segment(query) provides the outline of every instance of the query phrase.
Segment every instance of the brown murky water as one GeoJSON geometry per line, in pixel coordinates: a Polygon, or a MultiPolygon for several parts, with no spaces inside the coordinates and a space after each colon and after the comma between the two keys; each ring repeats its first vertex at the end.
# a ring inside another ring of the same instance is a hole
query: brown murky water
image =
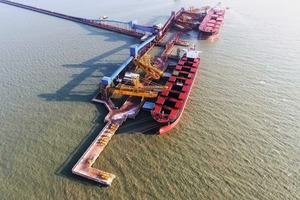
{"type": "MultiPolygon", "coordinates": [[[[201,73],[192,92],[188,105],[180,123],[174,130],[162,136],[158,136],[143,132],[139,129],[147,119],[125,124],[113,138],[95,165],[104,170],[118,175],[111,187],[102,187],[97,184],[71,174],[71,168],[103,127],[103,119],[107,112],[104,106],[91,103],[102,75],[110,75],[129,54],[129,46],[140,41],[133,38],[0,4],[0,157],[0,199],[281,199],[300,199],[300,127],[300,74],[299,70],[300,28],[300,16],[293,0],[271,2],[250,1],[234,2],[226,0],[222,2],[224,7],[229,7],[220,37],[214,41],[194,41],[197,47],[202,50],[201,73]]],[[[113,19],[129,20],[138,19],[141,24],[156,24],[165,21],[172,10],[190,6],[215,5],[217,1],[140,1],[119,2],[115,0],[109,1],[62,1],[54,0],[43,2],[20,0],[19,2],[55,11],[82,17],[95,18],[106,15],[113,19]]]]}

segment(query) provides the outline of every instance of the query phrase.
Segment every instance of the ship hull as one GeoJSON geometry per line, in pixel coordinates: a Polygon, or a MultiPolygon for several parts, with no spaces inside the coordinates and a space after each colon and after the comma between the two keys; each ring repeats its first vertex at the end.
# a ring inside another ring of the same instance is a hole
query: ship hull
{"type": "MultiPolygon", "coordinates": [[[[189,92],[186,100],[181,111],[179,116],[178,117],[175,121],[164,126],[160,127],[158,134],[161,135],[171,130],[172,129],[179,123],[182,116],[184,112],[184,110],[186,106],[187,102],[189,98],[190,93],[191,92],[189,92]]],[[[191,86],[191,87],[190,91],[191,91],[193,86],[199,70],[197,70],[195,74],[195,77],[191,86]]]]}
{"type": "MultiPolygon", "coordinates": [[[[186,90],[185,95],[183,95],[184,99],[178,99],[178,101],[172,100],[176,103],[173,109],[175,110],[179,111],[178,112],[176,116],[172,116],[172,112],[173,110],[172,109],[170,113],[167,117],[163,116],[165,115],[163,111],[159,111],[159,115],[158,112],[157,108],[163,108],[164,104],[159,100],[160,96],[157,101],[155,108],[151,111],[152,116],[154,119],[162,124],[158,131],[159,135],[163,134],[169,131],[175,127],[179,122],[182,116],[188,100],[191,91],[198,73],[199,71],[198,67],[200,63],[200,57],[198,57],[194,59],[194,63],[190,66],[194,66],[196,68],[191,69],[189,69],[195,73],[192,73],[192,79],[190,79],[191,83],[187,83],[190,81],[185,80],[185,82],[188,88],[188,90],[186,90]],[[176,106],[179,102],[180,107],[176,106]]],[[[167,101],[169,97],[162,94],[161,94],[166,101],[167,101]]],[[[182,90],[183,92],[184,90],[184,85],[182,90]]],[[[170,78],[168,83],[166,84],[170,83],[170,78]]]]}
{"type": "Polygon", "coordinates": [[[203,40],[213,40],[219,36],[219,32],[211,33],[199,32],[198,39],[203,40]]]}

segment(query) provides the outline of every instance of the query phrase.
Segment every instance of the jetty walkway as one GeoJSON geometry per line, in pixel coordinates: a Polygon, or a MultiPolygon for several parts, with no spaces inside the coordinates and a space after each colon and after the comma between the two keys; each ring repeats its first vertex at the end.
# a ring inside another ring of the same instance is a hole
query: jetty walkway
{"type": "Polygon", "coordinates": [[[112,181],[116,177],[115,175],[92,167],[92,166],[119,127],[128,118],[135,118],[139,111],[143,102],[142,102],[140,97],[129,97],[120,109],[116,108],[113,104],[110,99],[105,99],[101,97],[101,94],[99,94],[92,100],[98,103],[102,103],[108,108],[109,112],[105,118],[105,122],[108,122],[83,155],[78,161],[72,169],[73,173],[84,177],[97,182],[107,185],[111,185],[112,181]]]}

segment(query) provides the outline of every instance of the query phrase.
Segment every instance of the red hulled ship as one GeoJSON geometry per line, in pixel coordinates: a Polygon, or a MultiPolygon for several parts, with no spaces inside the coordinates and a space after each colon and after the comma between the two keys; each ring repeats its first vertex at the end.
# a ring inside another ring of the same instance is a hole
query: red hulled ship
{"type": "Polygon", "coordinates": [[[184,109],[196,76],[198,71],[198,67],[200,63],[200,56],[199,52],[194,48],[188,50],[179,61],[168,80],[166,85],[170,89],[166,90],[163,90],[157,99],[155,103],[154,107],[151,112],[153,119],[158,122],[163,124],[160,128],[158,133],[162,134],[168,131],[174,127],[179,121],[184,109]]]}
{"type": "Polygon", "coordinates": [[[199,38],[204,39],[209,39],[213,38],[217,36],[221,27],[223,23],[225,13],[225,9],[221,8],[219,4],[218,6],[214,7],[209,10],[208,11],[205,17],[199,26],[199,38]]]}

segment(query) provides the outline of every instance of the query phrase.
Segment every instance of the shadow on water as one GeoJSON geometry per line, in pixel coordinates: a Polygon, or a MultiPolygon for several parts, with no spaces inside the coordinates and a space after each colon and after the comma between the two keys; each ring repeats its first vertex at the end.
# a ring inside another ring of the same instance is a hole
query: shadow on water
{"type": "MultiPolygon", "coordinates": [[[[93,77],[94,72],[100,72],[105,75],[109,76],[113,73],[116,68],[121,63],[107,63],[107,57],[112,56],[110,55],[115,55],[124,50],[128,50],[128,57],[129,55],[129,49],[130,45],[138,42],[138,40],[131,37],[116,33],[103,30],[100,30],[96,28],[80,24],[83,28],[89,31],[88,34],[106,36],[105,42],[115,42],[119,40],[126,42],[125,44],[114,49],[106,52],[100,55],[78,64],[66,64],[62,67],[69,68],[82,68],[86,69],[79,74],[74,75],[72,80],[67,83],[54,93],[42,94],[38,96],[49,101],[90,101],[94,94],[91,94],[87,96],[82,95],[78,94],[72,92],[74,88],[83,84],[82,82],[88,78],[93,77]]],[[[99,80],[100,81],[102,77],[98,76],[99,80]]]]}
{"type": "Polygon", "coordinates": [[[162,125],[156,122],[155,122],[151,116],[150,111],[141,110],[135,119],[127,119],[118,130],[116,133],[117,134],[130,134],[141,133],[147,135],[153,135],[157,133],[158,132],[158,128],[162,125]]]}
{"type": "MultiPolygon", "coordinates": [[[[64,85],[54,93],[48,93],[40,94],[39,97],[44,99],[47,101],[68,101],[87,102],[91,102],[91,100],[97,93],[97,85],[95,85],[95,91],[91,93],[85,92],[77,92],[75,89],[76,87],[86,85],[85,80],[92,77],[96,78],[100,81],[102,76],[94,76],[97,72],[107,76],[110,76],[120,63],[107,62],[109,56],[116,54],[124,50],[128,50],[128,56],[129,54],[129,46],[139,41],[131,37],[91,27],[85,25],[79,24],[83,28],[89,32],[88,35],[100,35],[106,37],[104,41],[108,43],[113,42],[120,40],[126,43],[114,49],[97,56],[78,64],[68,64],[62,65],[62,67],[72,69],[81,68],[85,69],[79,74],[74,74],[71,80],[64,85]]],[[[104,105],[96,105],[95,103],[96,108],[101,115],[95,117],[93,121],[95,125],[91,129],[87,135],[78,146],[78,148],[74,150],[66,161],[56,170],[56,174],[73,180],[78,181],[84,184],[89,185],[104,187],[105,186],[95,182],[79,176],[72,174],[71,170],[102,129],[106,124],[98,122],[103,122],[105,116],[107,112],[107,110],[104,105]]]]}
{"type": "MultiPolygon", "coordinates": [[[[121,40],[125,42],[125,44],[107,52],[78,64],[66,64],[61,66],[68,68],[83,68],[84,70],[79,74],[73,75],[71,80],[64,85],[54,93],[48,93],[40,94],[39,97],[44,99],[47,101],[68,101],[87,102],[91,102],[91,99],[98,93],[97,88],[93,93],[83,92],[78,92],[74,91],[76,87],[85,85],[84,80],[91,77],[99,78],[99,83],[102,76],[96,77],[92,74],[99,72],[107,76],[111,75],[119,64],[115,63],[100,63],[107,59],[107,57],[117,53],[128,48],[128,56],[129,54],[129,46],[138,42],[138,40],[131,37],[95,28],[80,24],[81,27],[89,31],[88,35],[99,35],[106,37],[105,42],[114,42],[121,40]]],[[[98,123],[103,121],[107,111],[104,105],[95,104],[98,113],[105,113],[95,117],[93,121],[95,125],[91,129],[87,135],[78,146],[78,148],[74,150],[66,161],[56,170],[55,174],[73,180],[78,181],[86,185],[105,187],[105,186],[82,177],[72,174],[71,170],[90,145],[94,140],[105,125],[104,123],[98,123]]],[[[132,124],[124,122],[124,127],[116,133],[132,133],[127,131],[129,130],[140,131],[137,129],[132,129],[132,124]]]]}

